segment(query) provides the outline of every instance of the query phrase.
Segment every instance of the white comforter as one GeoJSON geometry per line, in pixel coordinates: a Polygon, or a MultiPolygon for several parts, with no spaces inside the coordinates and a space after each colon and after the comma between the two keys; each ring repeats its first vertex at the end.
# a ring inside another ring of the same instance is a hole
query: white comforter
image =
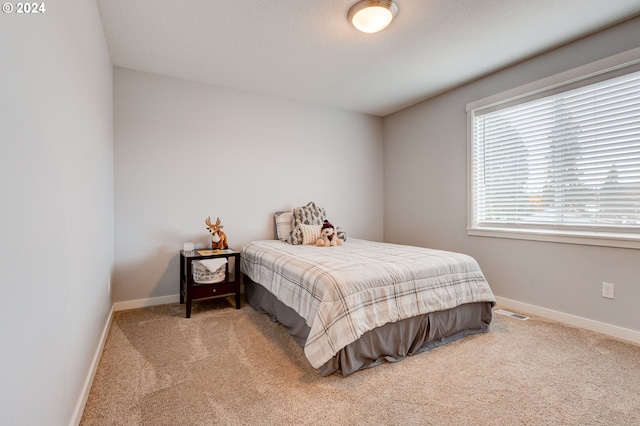
{"type": "Polygon", "coordinates": [[[387,323],[431,312],[449,309],[462,304],[478,302],[495,302],[495,298],[477,263],[472,257],[458,253],[416,247],[359,240],[350,238],[343,246],[327,247],[292,245],[276,240],[255,241],[247,244],[242,248],[241,269],[252,280],[259,283],[303,317],[311,329],[304,349],[306,357],[314,368],[319,368],[343,348],[357,339],[367,331],[387,323]]]}

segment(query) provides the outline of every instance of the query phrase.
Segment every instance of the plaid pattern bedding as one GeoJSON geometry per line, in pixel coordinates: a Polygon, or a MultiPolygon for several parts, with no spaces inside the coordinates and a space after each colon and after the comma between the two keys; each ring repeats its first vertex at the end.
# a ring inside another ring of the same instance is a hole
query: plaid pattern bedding
{"type": "Polygon", "coordinates": [[[319,368],[343,348],[357,339],[366,332],[387,323],[431,312],[449,309],[462,304],[477,302],[495,302],[495,298],[476,261],[471,257],[463,254],[417,247],[350,239],[344,246],[326,247],[295,245],[276,240],[250,242],[242,248],[241,271],[253,280],[259,283],[303,317],[311,330],[303,351],[314,368],[319,368]]]}

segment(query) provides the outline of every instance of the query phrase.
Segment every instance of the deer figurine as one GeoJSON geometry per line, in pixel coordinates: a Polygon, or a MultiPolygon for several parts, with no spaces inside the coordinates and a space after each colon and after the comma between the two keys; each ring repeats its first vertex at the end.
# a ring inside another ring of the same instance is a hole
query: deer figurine
{"type": "Polygon", "coordinates": [[[221,224],[221,221],[218,216],[216,223],[212,224],[209,216],[205,221],[207,228],[211,234],[212,245],[212,249],[228,249],[228,245],[226,235],[221,229],[225,226],[221,224]]]}

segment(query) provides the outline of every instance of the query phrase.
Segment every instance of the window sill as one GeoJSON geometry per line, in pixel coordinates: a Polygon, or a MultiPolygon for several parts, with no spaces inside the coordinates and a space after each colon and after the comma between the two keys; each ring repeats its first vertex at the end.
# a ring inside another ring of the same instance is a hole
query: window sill
{"type": "Polygon", "coordinates": [[[510,229],[487,228],[467,228],[467,235],[472,236],[526,240],[559,243],[623,248],[636,249],[640,249],[640,236],[633,234],[624,234],[602,233],[587,232],[549,231],[520,230],[510,229]]]}

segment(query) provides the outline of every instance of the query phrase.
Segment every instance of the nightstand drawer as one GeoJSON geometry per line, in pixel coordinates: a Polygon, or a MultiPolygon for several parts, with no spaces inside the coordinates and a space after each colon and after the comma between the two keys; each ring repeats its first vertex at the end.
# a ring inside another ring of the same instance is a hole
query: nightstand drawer
{"type": "Polygon", "coordinates": [[[219,284],[194,285],[191,290],[191,294],[193,299],[209,297],[235,293],[235,283],[221,283],[219,284]]]}

